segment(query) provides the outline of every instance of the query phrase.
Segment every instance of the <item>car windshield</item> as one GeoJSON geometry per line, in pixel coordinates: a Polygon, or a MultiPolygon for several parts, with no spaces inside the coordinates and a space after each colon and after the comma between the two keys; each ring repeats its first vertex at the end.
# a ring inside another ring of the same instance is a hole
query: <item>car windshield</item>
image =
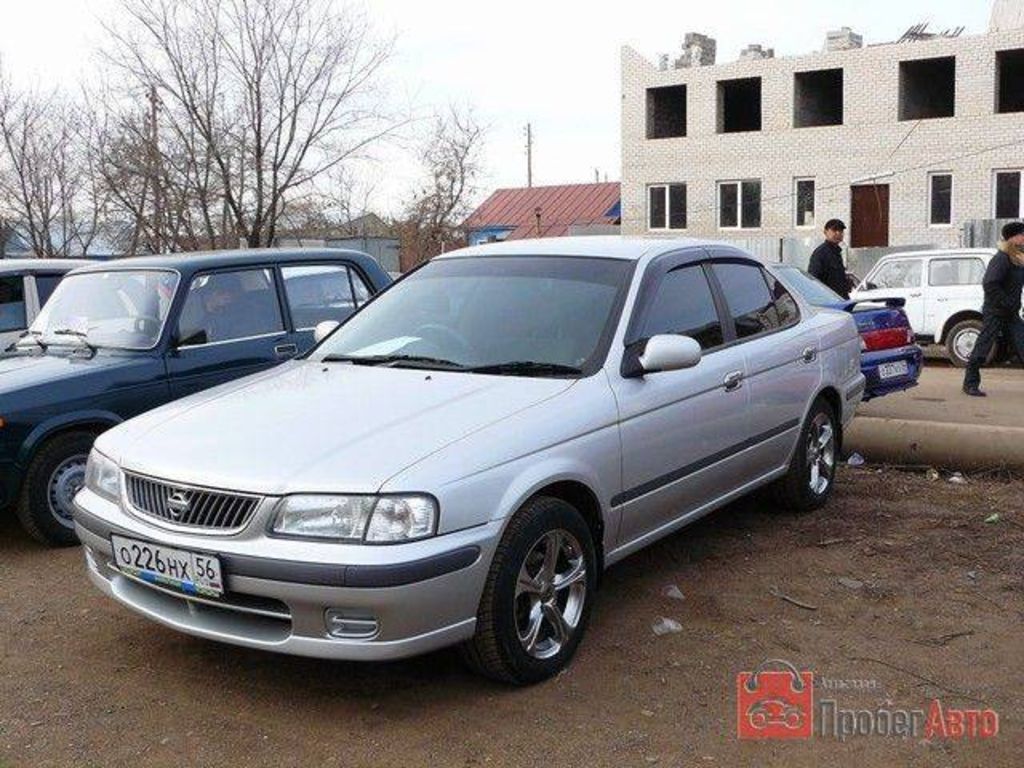
{"type": "Polygon", "coordinates": [[[845,302],[843,298],[810,274],[796,267],[787,266],[787,267],[776,268],[787,284],[802,295],[809,303],[815,306],[832,306],[845,302]]]}
{"type": "Polygon", "coordinates": [[[582,257],[502,256],[437,259],[395,285],[357,314],[315,350],[310,359],[328,361],[348,360],[356,363],[465,370],[513,375],[574,375],[591,372],[603,362],[607,337],[617,317],[633,266],[629,261],[582,257]]]}
{"type": "Polygon", "coordinates": [[[68,275],[59,285],[30,328],[30,336],[45,345],[84,345],[98,347],[141,350],[153,348],[157,344],[177,286],[178,276],[175,272],[152,270],[113,270],[68,275]]]}

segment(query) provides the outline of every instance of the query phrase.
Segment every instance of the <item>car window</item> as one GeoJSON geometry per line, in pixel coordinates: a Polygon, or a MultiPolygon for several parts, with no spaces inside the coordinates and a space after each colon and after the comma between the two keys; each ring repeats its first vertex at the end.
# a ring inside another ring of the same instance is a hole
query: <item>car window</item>
{"type": "Polygon", "coordinates": [[[981,285],[985,270],[985,263],[980,258],[948,258],[946,259],[932,259],[929,265],[929,285],[934,286],[981,285]]]}
{"type": "Polygon", "coordinates": [[[873,276],[868,278],[867,282],[880,289],[902,289],[917,288],[921,286],[922,271],[923,267],[921,259],[899,259],[882,264],[873,276]]]}
{"type": "Polygon", "coordinates": [[[354,269],[349,269],[356,300],[357,307],[368,301],[371,296],[371,291],[359,273],[354,269]]]}
{"type": "Polygon", "coordinates": [[[720,284],[734,323],[737,338],[741,339],[764,332],[780,328],[783,324],[762,269],[754,265],[734,263],[717,263],[713,265],[714,273],[720,284]]]}
{"type": "Polygon", "coordinates": [[[63,276],[54,274],[48,275],[38,274],[34,277],[40,306],[43,306],[47,302],[57,286],[60,282],[63,276]]]}
{"type": "Polygon", "coordinates": [[[784,327],[799,321],[799,308],[794,298],[774,275],[762,270],[762,274],[766,280],[771,294],[780,325],[784,327]]]}
{"type": "Polygon", "coordinates": [[[702,267],[698,265],[675,269],[663,277],[652,300],[643,328],[642,334],[645,339],[660,334],[679,334],[693,337],[706,350],[719,346],[724,342],[722,328],[709,284],[702,267]]]}
{"type": "Polygon", "coordinates": [[[0,332],[22,330],[26,327],[26,312],[23,277],[19,276],[0,277],[0,332]]]}
{"type": "Polygon", "coordinates": [[[193,278],[178,324],[179,347],[236,340],[284,331],[283,323],[272,274],[269,268],[201,274],[193,278]]]}
{"type": "Polygon", "coordinates": [[[360,303],[352,288],[359,278],[345,265],[302,265],[285,267],[281,270],[287,299],[294,325],[298,329],[311,329],[324,320],[345,321],[360,303]]]}
{"type": "Polygon", "coordinates": [[[801,269],[791,266],[776,267],[791,287],[804,297],[806,301],[815,306],[832,306],[845,301],[841,296],[833,291],[817,279],[801,269]]]}

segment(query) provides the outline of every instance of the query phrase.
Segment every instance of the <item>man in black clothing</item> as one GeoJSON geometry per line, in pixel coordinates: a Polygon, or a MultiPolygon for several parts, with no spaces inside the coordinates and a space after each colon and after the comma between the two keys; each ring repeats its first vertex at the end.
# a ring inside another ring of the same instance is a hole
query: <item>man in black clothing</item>
{"type": "Polygon", "coordinates": [[[963,390],[967,395],[984,398],[985,394],[980,388],[980,368],[1001,334],[1012,344],[1020,357],[1024,361],[1024,322],[1020,315],[1024,285],[1024,222],[1012,222],[1003,227],[1002,234],[1003,239],[996,254],[989,263],[983,279],[984,301],[982,310],[983,325],[966,369],[963,390]]]}
{"type": "Polygon", "coordinates": [[[825,240],[812,254],[808,269],[809,273],[845,299],[849,299],[849,289],[840,244],[843,240],[846,227],[842,221],[837,219],[831,219],[824,226],[825,240]]]}

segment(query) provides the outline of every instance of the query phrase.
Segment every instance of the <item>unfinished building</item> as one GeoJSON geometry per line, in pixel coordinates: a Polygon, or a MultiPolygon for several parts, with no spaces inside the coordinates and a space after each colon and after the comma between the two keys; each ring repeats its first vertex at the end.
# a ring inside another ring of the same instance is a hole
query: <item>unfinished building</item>
{"type": "Polygon", "coordinates": [[[628,47],[622,53],[622,233],[716,237],[817,239],[822,223],[833,216],[847,220],[852,246],[956,245],[965,220],[1024,217],[1024,25],[1013,26],[1015,16],[1003,7],[988,34],[963,35],[961,29],[932,32],[923,24],[910,28],[897,43],[867,46],[851,27],[829,32],[822,52],[782,59],[762,43],[746,47],[737,61],[715,64],[716,44],[708,35],[687,35],[683,57],[663,57],[660,68],[628,47]]]}

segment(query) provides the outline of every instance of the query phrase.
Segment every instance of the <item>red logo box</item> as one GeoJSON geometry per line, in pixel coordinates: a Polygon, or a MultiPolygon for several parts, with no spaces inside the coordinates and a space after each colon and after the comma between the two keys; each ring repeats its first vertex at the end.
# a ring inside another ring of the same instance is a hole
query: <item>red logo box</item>
{"type": "Polygon", "coordinates": [[[808,740],[813,734],[813,673],[808,671],[798,672],[790,663],[780,660],[769,660],[764,662],[753,672],[740,672],[737,677],[737,731],[739,739],[760,740],[808,740]],[[783,666],[783,671],[764,669],[770,665],[783,666]]]}

